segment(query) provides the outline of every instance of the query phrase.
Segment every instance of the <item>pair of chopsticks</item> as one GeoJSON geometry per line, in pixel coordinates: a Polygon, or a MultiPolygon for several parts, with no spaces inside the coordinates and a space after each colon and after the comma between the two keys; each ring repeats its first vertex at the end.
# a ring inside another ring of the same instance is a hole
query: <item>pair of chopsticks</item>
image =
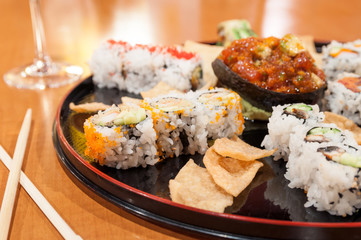
{"type": "Polygon", "coordinates": [[[0,157],[4,164],[10,171],[0,211],[0,240],[7,239],[14,205],[17,188],[20,179],[20,183],[34,201],[48,218],[64,238],[65,239],[83,239],[78,235],[73,232],[73,231],[61,217],[29,179],[21,170],[21,168],[25,151],[31,123],[31,117],[32,113],[31,109],[28,109],[25,116],[17,141],[14,154],[13,161],[11,158],[0,144],[0,157]]]}

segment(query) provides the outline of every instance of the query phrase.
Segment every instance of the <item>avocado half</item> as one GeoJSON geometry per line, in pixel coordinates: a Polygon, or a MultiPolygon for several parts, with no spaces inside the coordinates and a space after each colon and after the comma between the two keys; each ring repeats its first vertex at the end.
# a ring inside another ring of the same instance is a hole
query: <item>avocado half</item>
{"type": "Polygon", "coordinates": [[[218,83],[220,86],[232,89],[251,104],[256,107],[264,110],[270,112],[272,111],[272,106],[282,105],[289,103],[295,103],[316,104],[322,99],[327,86],[326,84],[322,87],[314,91],[306,93],[289,94],[277,92],[265,89],[253,84],[246,80],[242,78],[237,74],[230,69],[223,61],[218,58],[212,62],[212,65],[214,72],[218,79],[218,83]]]}

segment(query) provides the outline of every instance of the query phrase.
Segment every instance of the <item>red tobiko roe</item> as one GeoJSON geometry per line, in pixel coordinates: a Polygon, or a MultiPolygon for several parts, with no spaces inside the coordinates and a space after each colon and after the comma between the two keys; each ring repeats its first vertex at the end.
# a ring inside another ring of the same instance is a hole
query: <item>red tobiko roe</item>
{"type": "MultiPolygon", "coordinates": [[[[188,60],[191,59],[196,56],[196,54],[191,52],[187,52],[180,50],[179,50],[175,47],[167,47],[155,46],[151,46],[140,44],[136,44],[135,47],[140,47],[146,49],[148,49],[149,52],[154,52],[160,49],[166,50],[166,52],[179,59],[184,59],[188,60]]],[[[116,44],[123,45],[128,45],[128,43],[123,41],[116,41],[112,39],[111,39],[107,41],[107,42],[112,45],[116,44]]]]}
{"type": "Polygon", "coordinates": [[[171,54],[173,56],[179,59],[182,59],[183,58],[187,60],[191,59],[191,58],[195,57],[196,54],[191,52],[179,51],[177,48],[173,47],[169,47],[168,49],[167,47],[167,52],[171,54]]]}
{"type": "Polygon", "coordinates": [[[107,41],[108,43],[113,45],[116,44],[123,45],[127,45],[127,43],[123,41],[116,41],[112,39],[111,39],[107,41]]]}

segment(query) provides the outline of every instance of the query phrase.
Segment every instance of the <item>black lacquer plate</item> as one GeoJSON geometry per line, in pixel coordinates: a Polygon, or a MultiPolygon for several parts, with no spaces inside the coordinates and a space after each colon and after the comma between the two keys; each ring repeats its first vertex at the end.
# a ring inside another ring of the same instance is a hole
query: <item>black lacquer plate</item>
{"type": "MultiPolygon", "coordinates": [[[[69,108],[69,102],[78,103],[96,101],[108,104],[120,103],[120,96],[140,97],[114,89],[100,89],[93,85],[91,76],[75,87],[64,99],[59,107],[54,125],[53,136],[54,145],[63,166],[83,184],[110,202],[140,217],[168,228],[202,236],[218,238],[278,239],[361,239],[361,213],[356,213],[352,216],[344,217],[337,217],[324,212],[319,212],[312,208],[307,208],[303,206],[306,200],[303,190],[287,188],[287,180],[283,176],[285,169],[284,161],[273,161],[271,157],[262,159],[264,164],[250,185],[234,200],[234,204],[226,209],[224,214],[194,208],[175,203],[170,200],[168,185],[169,180],[174,178],[183,165],[192,157],[198,165],[202,166],[203,155],[185,156],[177,158],[167,159],[153,166],[135,168],[126,170],[119,170],[102,166],[88,161],[83,153],[82,125],[85,118],[89,116],[85,114],[74,114],[69,108]]],[[[246,142],[258,147],[267,133],[266,122],[254,122],[246,121],[246,127],[242,137],[246,142]]]]}

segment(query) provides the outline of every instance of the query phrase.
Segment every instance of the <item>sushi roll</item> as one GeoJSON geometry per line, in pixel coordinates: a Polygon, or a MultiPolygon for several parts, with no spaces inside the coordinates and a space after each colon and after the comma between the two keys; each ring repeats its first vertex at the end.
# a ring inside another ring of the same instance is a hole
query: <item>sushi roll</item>
{"type": "Polygon", "coordinates": [[[327,103],[326,105],[329,110],[334,113],[342,115],[352,120],[356,123],[360,125],[361,123],[361,104],[360,106],[361,98],[361,76],[359,75],[348,73],[340,74],[337,80],[329,83],[325,98],[327,103]]]}
{"type": "Polygon", "coordinates": [[[332,41],[329,45],[323,47],[322,52],[323,56],[322,57],[322,67],[325,73],[327,81],[333,81],[337,79],[338,74],[345,72],[359,74],[361,74],[361,40],[357,40],[352,42],[342,43],[336,41],[332,41]]]}
{"type": "Polygon", "coordinates": [[[205,153],[208,148],[208,140],[224,137],[231,137],[241,134],[244,128],[244,122],[239,95],[232,91],[220,88],[212,90],[191,91],[186,94],[170,94],[143,100],[140,105],[133,106],[123,105],[121,107],[113,106],[104,111],[100,111],[95,115],[86,120],[84,124],[84,129],[87,147],[84,154],[102,165],[124,169],[131,167],[153,165],[160,160],[176,157],[185,154],[205,153]]]}
{"type": "Polygon", "coordinates": [[[306,207],[314,206],[319,211],[326,211],[333,215],[345,216],[350,215],[356,211],[361,207],[360,177],[361,157],[361,149],[348,131],[342,131],[332,124],[321,124],[317,126],[309,128],[302,128],[298,126],[290,138],[290,153],[286,167],[285,178],[289,180],[289,188],[303,188],[307,196],[306,207]]]}
{"type": "Polygon", "coordinates": [[[121,41],[117,42],[110,40],[100,45],[100,47],[94,51],[90,60],[89,65],[90,69],[93,74],[92,80],[98,87],[103,88],[113,88],[124,89],[126,88],[124,76],[122,72],[123,67],[123,54],[126,50],[130,48],[129,44],[121,41]]]}
{"type": "Polygon", "coordinates": [[[203,84],[201,63],[202,63],[200,56],[194,53],[183,51],[180,47],[166,46],[136,45],[131,45],[125,42],[109,40],[101,45],[98,49],[95,50],[89,62],[90,69],[93,74],[93,81],[95,85],[99,87],[116,88],[120,90],[126,90],[132,93],[139,93],[150,89],[155,86],[158,82],[162,81],[182,92],[199,89],[203,84]]]}
{"type": "Polygon", "coordinates": [[[89,156],[92,160],[97,162],[101,165],[112,167],[119,169],[126,169],[139,166],[154,165],[159,159],[156,146],[156,133],[153,127],[153,120],[147,115],[145,110],[137,106],[126,106],[118,107],[114,105],[103,112],[102,111],[86,120],[84,124],[84,130],[86,141],[86,146],[85,155],[89,156]]]}
{"type": "Polygon", "coordinates": [[[144,100],[144,108],[151,112],[151,115],[154,122],[154,127],[158,137],[157,142],[158,154],[163,158],[176,157],[182,154],[194,154],[197,152],[204,153],[207,148],[206,139],[206,133],[200,136],[199,136],[204,129],[202,122],[198,121],[195,107],[195,103],[185,97],[185,95],[177,94],[171,94],[149,99],[144,100]]]}
{"type": "Polygon", "coordinates": [[[122,66],[122,71],[124,78],[125,87],[124,89],[130,92],[135,93],[139,93],[145,87],[151,88],[155,86],[158,81],[155,81],[156,75],[154,69],[158,69],[163,67],[164,63],[163,59],[155,57],[155,53],[149,50],[146,46],[142,46],[138,45],[127,50],[121,54],[123,59],[122,66]]]}
{"type": "Polygon", "coordinates": [[[184,51],[179,47],[162,47],[158,46],[158,52],[154,58],[161,59],[163,65],[155,68],[155,82],[162,81],[166,83],[170,86],[180,91],[185,92],[191,90],[196,90],[205,84],[203,80],[202,66],[201,68],[202,61],[201,57],[197,54],[189,52],[184,51]]]}
{"type": "Polygon", "coordinates": [[[236,92],[222,88],[217,88],[215,89],[199,91],[196,94],[197,107],[201,113],[205,119],[206,124],[207,138],[213,140],[219,138],[227,137],[231,137],[235,135],[239,135],[243,132],[244,128],[244,120],[242,112],[241,98],[236,92]]]}
{"type": "Polygon", "coordinates": [[[261,144],[261,145],[267,149],[271,149],[278,148],[274,155],[275,160],[282,159],[287,160],[288,156],[290,152],[289,146],[290,136],[293,132],[296,126],[306,127],[314,125],[323,121],[324,119],[324,115],[319,109],[319,105],[309,105],[302,103],[292,104],[280,105],[273,108],[272,116],[271,116],[267,125],[268,129],[268,133],[265,137],[261,144]]]}
{"type": "Polygon", "coordinates": [[[159,154],[165,158],[177,156],[185,154],[205,153],[208,147],[208,140],[212,140],[223,137],[230,137],[241,134],[244,128],[244,119],[242,114],[241,99],[235,92],[221,88],[210,90],[191,91],[184,95],[176,94],[172,94],[144,100],[144,108],[151,112],[155,129],[158,135],[157,143],[159,154]]]}

